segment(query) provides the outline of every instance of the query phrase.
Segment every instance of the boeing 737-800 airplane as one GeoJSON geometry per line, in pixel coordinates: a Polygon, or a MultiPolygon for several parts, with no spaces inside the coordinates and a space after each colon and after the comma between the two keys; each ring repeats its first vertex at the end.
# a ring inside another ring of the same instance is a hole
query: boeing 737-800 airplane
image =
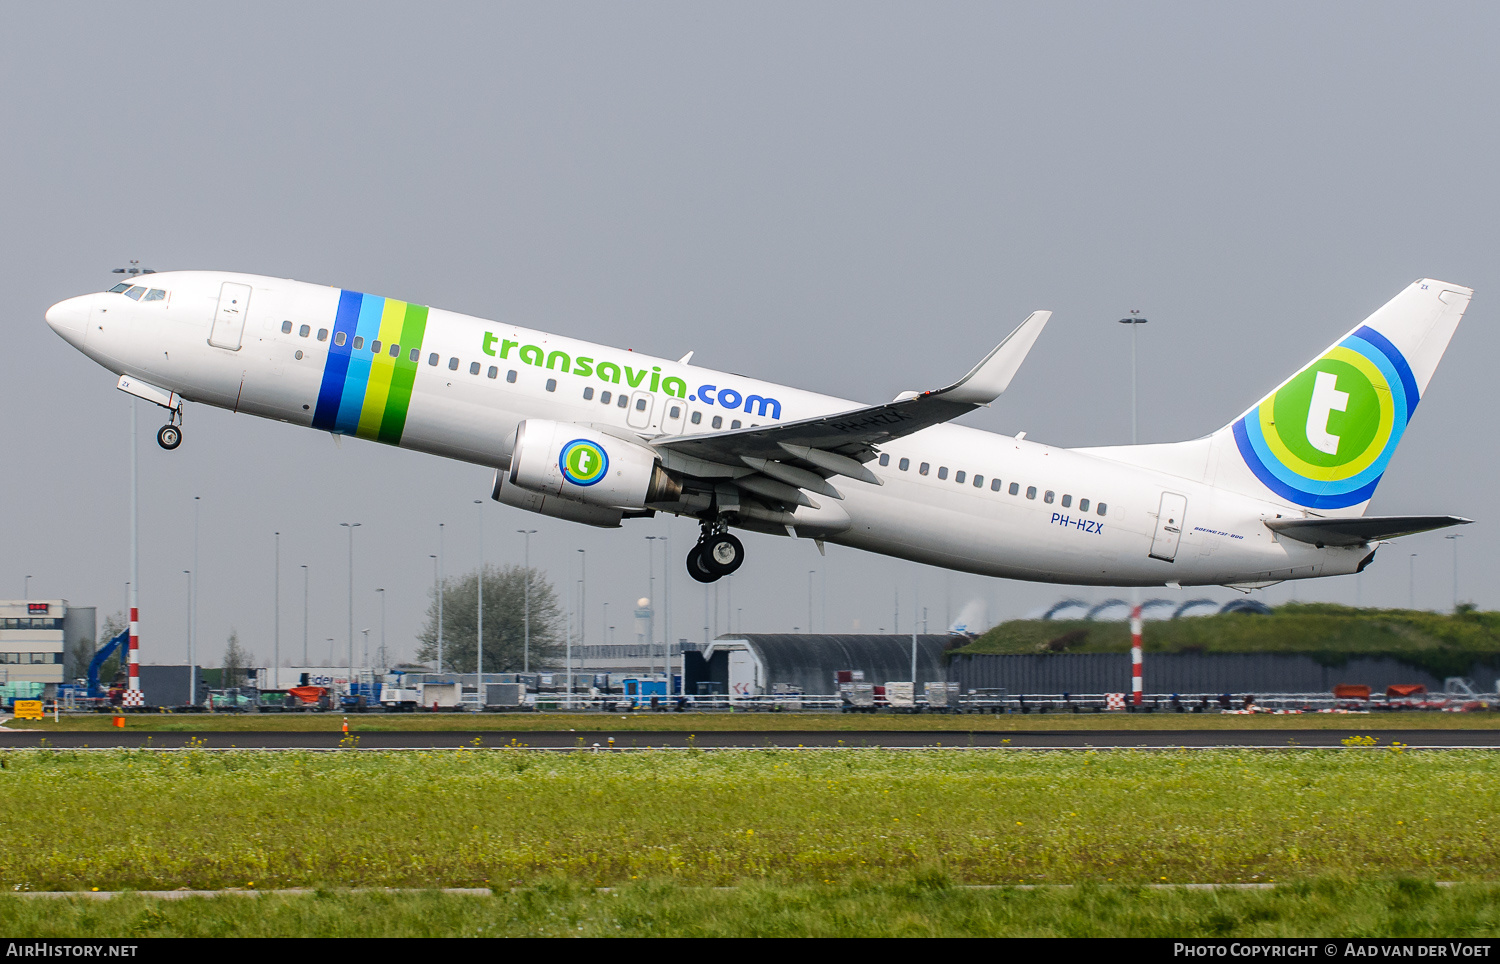
{"type": "Polygon", "coordinates": [[[549,516],[604,527],[662,511],[699,519],[702,536],[687,558],[688,572],[705,583],[737,570],[745,553],[730,527],[831,542],[957,570],[1017,579],[1096,585],[1252,585],[1362,571],[1383,539],[1465,522],[1454,516],[1368,517],[1363,513],[1473,293],[1433,279],[1415,282],[1235,420],[1206,438],[1178,443],[1069,450],[947,423],[1005,391],[1051,314],[1036,311],[964,377],[950,386],[870,406],[691,365],[691,354],[673,361],[349,290],[246,274],[186,271],[146,275],[53,305],[45,319],[68,342],[119,376],[118,388],[170,410],[157,441],[169,450],[181,443],[181,407],[188,400],[496,468],[492,499],[549,516]]]}

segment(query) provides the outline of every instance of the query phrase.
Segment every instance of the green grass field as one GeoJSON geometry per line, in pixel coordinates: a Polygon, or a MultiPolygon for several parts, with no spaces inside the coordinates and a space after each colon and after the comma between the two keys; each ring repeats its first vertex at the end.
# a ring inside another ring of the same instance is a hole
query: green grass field
{"type": "Polygon", "coordinates": [[[562,879],[587,887],[653,880],[682,885],[843,884],[937,875],[954,883],[1118,883],[1397,879],[1500,881],[1500,755],[1463,751],[1423,754],[1383,749],[1269,753],[1206,751],[970,754],[957,752],[719,751],[551,754],[462,750],[391,754],[12,751],[0,754],[1,878],[13,888],[37,890],[335,887],[511,887],[562,879]]]}
{"type": "MultiPolygon", "coordinates": [[[[1240,613],[1146,622],[1142,640],[1145,652],[1276,653],[1309,655],[1325,665],[1338,666],[1351,656],[1389,657],[1426,670],[1438,677],[1467,674],[1476,660],[1495,665],[1500,651],[1500,612],[1466,610],[1456,614],[1394,609],[1364,609],[1321,603],[1279,605],[1270,615],[1240,613]]],[[[1125,652],[1130,648],[1129,623],[1074,620],[1014,620],[1000,624],[956,652],[971,653],[1125,652]]]]}
{"type": "MultiPolygon", "coordinates": [[[[347,717],[351,732],[412,731],[647,731],[651,732],[790,731],[864,732],[868,731],[997,732],[1024,730],[1181,730],[1302,729],[1375,731],[1399,729],[1500,729],[1500,713],[1387,712],[1354,715],[1306,714],[1293,716],[1151,713],[905,715],[817,713],[546,713],[460,713],[354,714],[347,717]]],[[[298,714],[133,714],[126,717],[127,731],[164,732],[340,732],[344,717],[334,714],[298,714]]],[[[42,721],[9,720],[5,729],[36,731],[115,731],[109,715],[89,714],[42,721]]]]}
{"type": "Polygon", "coordinates": [[[1500,885],[1473,884],[1450,888],[1409,880],[1360,884],[1324,880],[1270,891],[1197,892],[1089,885],[1071,890],[959,889],[931,875],[892,884],[784,885],[754,883],[728,890],[707,890],[657,882],[637,883],[599,893],[562,880],[486,897],[423,894],[357,894],[326,892],[313,895],[200,898],[178,900],[120,897],[108,902],[0,897],[0,929],[15,937],[431,937],[435,936],[718,937],[864,936],[868,937],[1003,936],[1124,937],[1277,937],[1338,935],[1352,937],[1492,937],[1500,933],[1500,885]]]}

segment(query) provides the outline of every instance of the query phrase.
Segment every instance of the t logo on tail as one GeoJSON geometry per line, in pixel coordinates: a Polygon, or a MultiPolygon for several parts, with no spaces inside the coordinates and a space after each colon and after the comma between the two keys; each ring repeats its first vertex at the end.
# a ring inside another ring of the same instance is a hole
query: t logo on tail
{"type": "Polygon", "coordinates": [[[1337,375],[1319,370],[1316,375],[1306,422],[1306,435],[1309,443],[1316,449],[1330,455],[1338,455],[1339,436],[1327,431],[1329,417],[1333,411],[1346,412],[1350,393],[1337,390],[1337,375]]]}

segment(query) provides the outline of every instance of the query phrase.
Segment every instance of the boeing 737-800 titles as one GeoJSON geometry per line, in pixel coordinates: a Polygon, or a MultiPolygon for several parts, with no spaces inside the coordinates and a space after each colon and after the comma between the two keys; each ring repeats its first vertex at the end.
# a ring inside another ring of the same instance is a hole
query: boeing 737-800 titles
{"type": "Polygon", "coordinates": [[[1236,419],[1208,437],[1172,444],[1066,449],[947,423],[1002,394],[1047,322],[1050,312],[1036,311],[965,376],[950,386],[871,406],[694,366],[690,354],[677,362],[350,290],[247,274],[187,271],[145,275],[53,305],[45,319],[68,342],[118,376],[118,388],[170,410],[157,441],[168,450],[180,445],[182,404],[193,401],[495,468],[492,499],[533,512],[605,528],[661,511],[698,519],[702,535],[686,560],[693,577],[708,583],[739,568],[745,550],[730,528],[826,541],[956,570],[1017,579],[1093,585],[1267,585],[1281,580],[1355,573],[1369,564],[1381,540],[1467,521],[1453,516],[1371,517],[1363,513],[1471,297],[1471,289],[1432,280],[1416,281],[1236,419]]]}

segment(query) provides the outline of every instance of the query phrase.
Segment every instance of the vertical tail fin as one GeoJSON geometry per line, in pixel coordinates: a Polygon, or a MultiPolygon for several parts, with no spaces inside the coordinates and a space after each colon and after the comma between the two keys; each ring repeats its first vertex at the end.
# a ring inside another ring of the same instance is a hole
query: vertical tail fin
{"type": "Polygon", "coordinates": [[[1337,515],[1360,514],[1375,490],[1471,298],[1472,289],[1425,278],[1415,282],[1218,433],[1215,441],[1231,435],[1234,446],[1221,445],[1216,485],[1253,494],[1267,494],[1300,506],[1337,515]]]}

